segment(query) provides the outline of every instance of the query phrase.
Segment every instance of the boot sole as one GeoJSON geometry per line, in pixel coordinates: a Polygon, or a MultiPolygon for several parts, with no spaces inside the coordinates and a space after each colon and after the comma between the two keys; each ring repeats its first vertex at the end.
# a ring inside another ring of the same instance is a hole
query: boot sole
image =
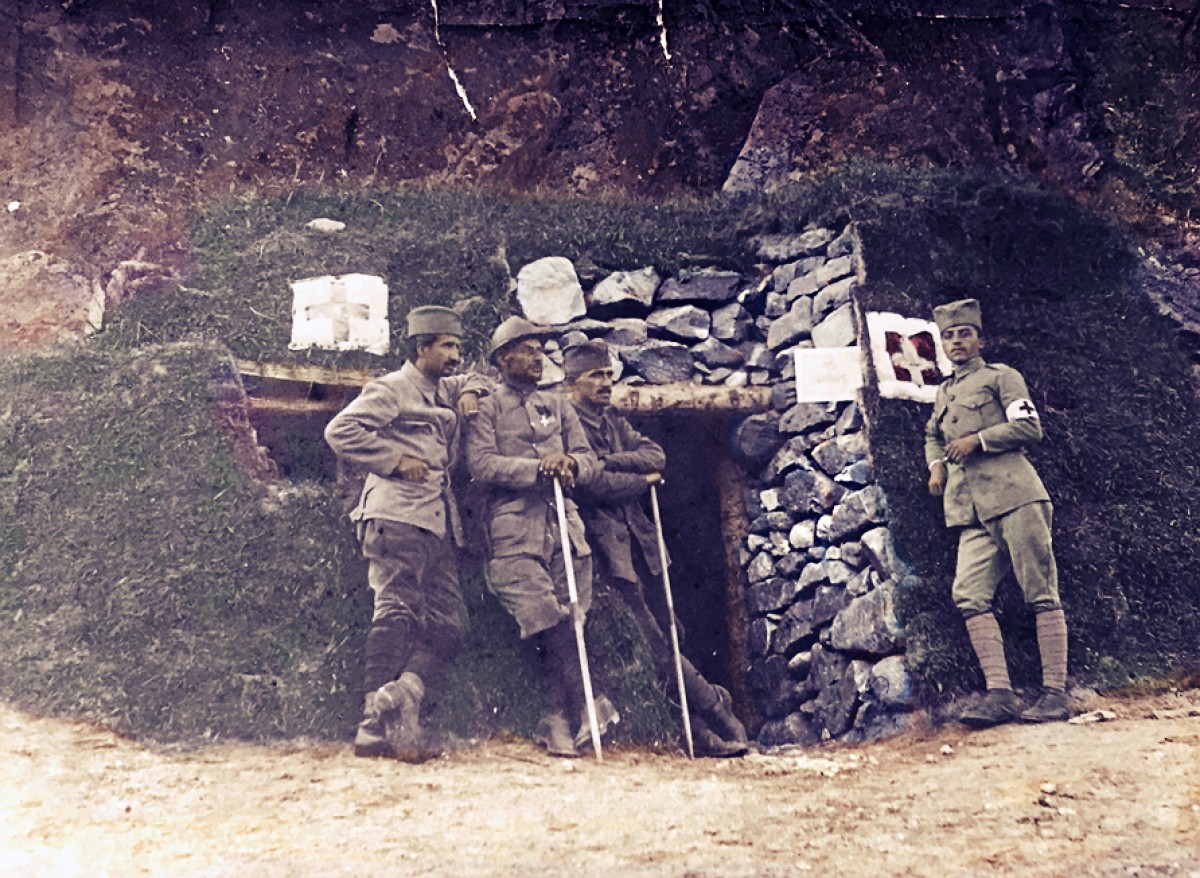
{"type": "Polygon", "coordinates": [[[386,742],[369,744],[356,744],[354,747],[354,756],[364,758],[389,758],[393,757],[393,748],[386,742]]]}
{"type": "Polygon", "coordinates": [[[960,722],[970,728],[975,729],[984,729],[1012,723],[1018,721],[1019,716],[1015,715],[1011,717],[995,719],[976,717],[961,717],[960,722]]]}
{"type": "Polygon", "coordinates": [[[700,758],[735,758],[744,756],[749,752],[749,747],[739,745],[719,750],[709,749],[697,749],[694,754],[700,758]]]}

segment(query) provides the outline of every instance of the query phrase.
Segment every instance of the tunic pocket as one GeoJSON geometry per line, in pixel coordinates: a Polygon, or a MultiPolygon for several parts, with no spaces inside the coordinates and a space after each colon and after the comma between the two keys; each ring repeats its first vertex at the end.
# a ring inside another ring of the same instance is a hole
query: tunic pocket
{"type": "Polygon", "coordinates": [[[998,421],[995,416],[998,409],[998,404],[994,396],[986,390],[965,396],[961,401],[963,420],[962,428],[967,433],[977,432],[998,421]]]}

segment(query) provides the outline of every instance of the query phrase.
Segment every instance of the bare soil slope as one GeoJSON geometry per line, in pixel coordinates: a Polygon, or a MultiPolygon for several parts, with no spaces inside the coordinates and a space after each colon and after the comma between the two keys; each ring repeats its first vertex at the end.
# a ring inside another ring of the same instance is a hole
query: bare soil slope
{"type": "Polygon", "coordinates": [[[194,752],[155,752],[91,726],[0,711],[0,875],[327,876],[378,874],[483,875],[847,875],[1200,876],[1200,691],[1152,698],[1094,701],[1084,707],[1109,710],[1116,718],[1105,722],[1006,727],[970,734],[953,727],[913,734],[881,744],[752,755],[744,760],[690,762],[678,755],[609,749],[604,762],[551,760],[523,740],[483,742],[421,766],[354,758],[348,745],[215,746],[194,752]]]}

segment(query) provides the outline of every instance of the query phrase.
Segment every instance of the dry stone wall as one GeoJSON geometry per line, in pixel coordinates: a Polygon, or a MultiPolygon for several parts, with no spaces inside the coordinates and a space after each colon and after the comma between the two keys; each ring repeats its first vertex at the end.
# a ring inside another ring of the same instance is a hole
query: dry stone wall
{"type": "MultiPolygon", "coordinates": [[[[665,277],[648,267],[614,273],[580,295],[581,286],[569,261],[553,256],[523,267],[516,281],[517,299],[528,319],[557,327],[557,336],[545,344],[549,359],[560,365],[563,349],[587,339],[602,338],[611,346],[618,383],[771,387],[771,410],[742,416],[731,432],[731,452],[748,467],[746,535],[740,550],[749,632],[744,668],[763,723],[758,742],[771,746],[878,737],[905,726],[912,697],[912,681],[905,662],[903,626],[897,614],[895,594],[912,574],[896,554],[888,524],[888,501],[875,479],[863,416],[857,402],[796,402],[794,349],[843,347],[859,343],[853,290],[863,280],[858,239],[852,227],[839,229],[813,228],[798,234],[759,239],[760,270],[752,277],[725,270],[702,269],[665,277]]],[[[561,380],[561,371],[550,370],[545,381],[561,380]]]]}

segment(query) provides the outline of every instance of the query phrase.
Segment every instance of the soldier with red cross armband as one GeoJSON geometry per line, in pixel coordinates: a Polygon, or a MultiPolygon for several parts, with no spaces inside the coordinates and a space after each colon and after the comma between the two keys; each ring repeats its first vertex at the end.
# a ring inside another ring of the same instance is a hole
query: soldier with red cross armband
{"type": "Polygon", "coordinates": [[[1025,448],[1043,438],[1041,423],[1020,372],[982,359],[981,309],[977,300],[965,299],[934,308],[934,316],[946,354],[954,366],[953,375],[940,385],[926,430],[925,451],[931,494],[943,497],[946,525],[959,530],[957,566],[952,591],[954,603],[964,617],[969,638],[983,671],[987,691],[981,703],[960,718],[968,726],[982,728],[1016,720],[1043,722],[1067,719],[1067,628],[1060,600],[1051,538],[1052,506],[1043,483],[1025,455],[1025,448]],[[1024,710],[1010,683],[1004,647],[992,604],[999,581],[1011,570],[1035,619],[1044,690],[1035,704],[1024,710]]]}

